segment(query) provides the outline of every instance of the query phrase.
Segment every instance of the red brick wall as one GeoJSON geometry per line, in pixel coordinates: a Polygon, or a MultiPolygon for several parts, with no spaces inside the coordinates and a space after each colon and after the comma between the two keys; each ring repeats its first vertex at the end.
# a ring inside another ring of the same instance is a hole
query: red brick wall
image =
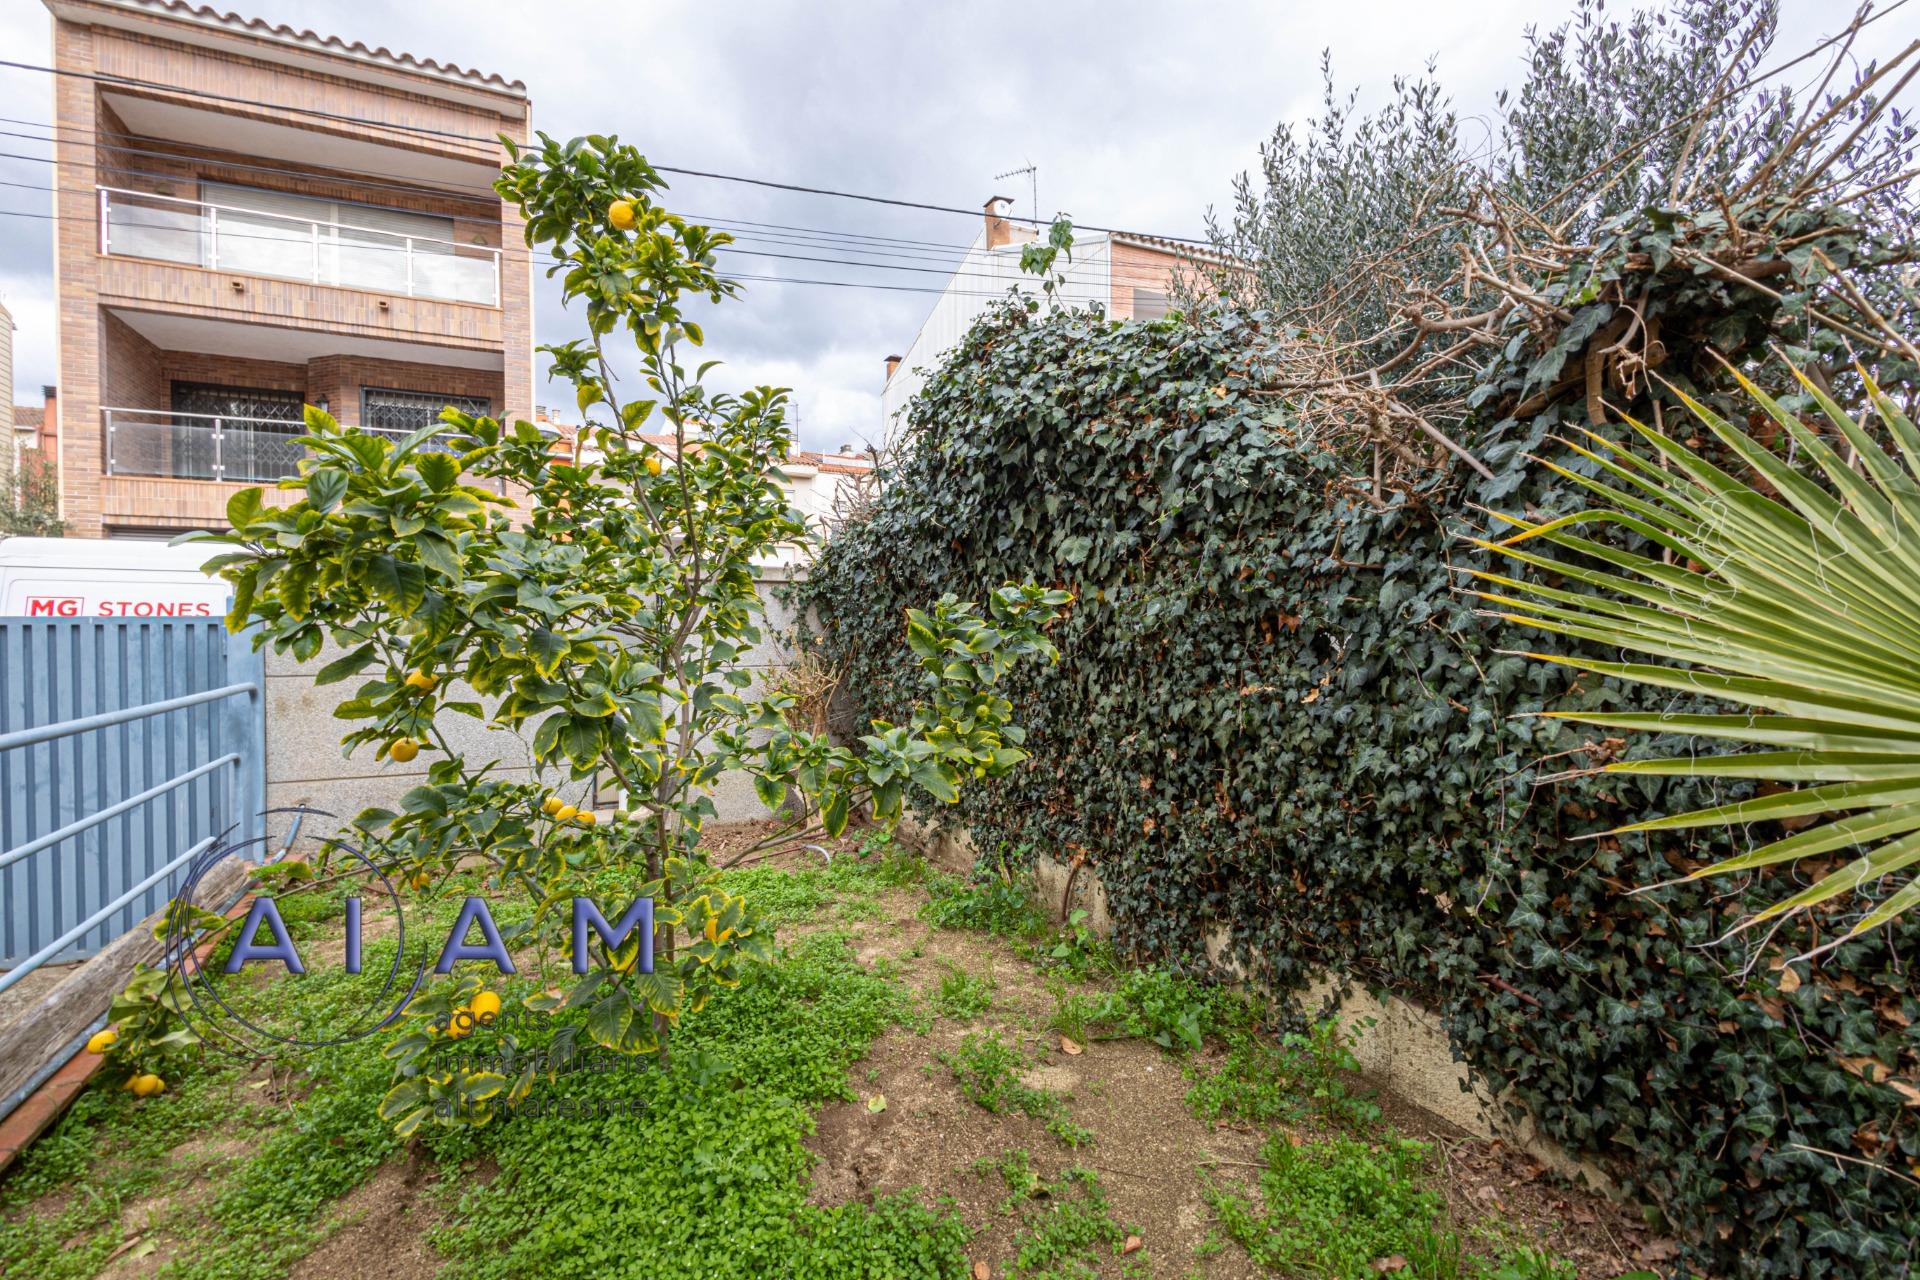
{"type": "MultiPolygon", "coordinates": [[[[101,406],[169,407],[171,379],[300,390],[311,399],[325,396],[344,421],[357,421],[362,384],[487,397],[504,418],[532,416],[531,279],[518,220],[491,198],[392,189],[405,161],[385,161],[378,177],[314,168],[295,175],[242,168],[256,159],[174,141],[134,138],[102,103],[99,76],[121,76],[198,93],[286,104],[287,110],[181,97],[184,105],[423,154],[491,163],[500,157],[494,134],[529,137],[527,102],[476,84],[458,87],[466,101],[450,101],[433,77],[390,68],[381,73],[404,83],[372,85],[344,58],[330,71],[286,64],[272,44],[233,32],[243,51],[217,50],[90,23],[113,12],[84,0],[66,0],[54,20],[54,65],[71,74],[54,77],[56,249],[62,426],[59,441],[63,512],[74,535],[101,536],[103,524],[171,524],[193,508],[224,500],[223,486],[206,485],[208,504],[186,500],[182,482],[106,477],[101,406]],[[99,256],[98,185],[153,189],[177,183],[171,194],[194,199],[202,177],[455,216],[458,240],[508,245],[499,310],[204,271],[194,267],[99,256]],[[158,351],[106,311],[108,307],[252,323],[457,349],[499,353],[505,371],[482,371],[334,356],[304,366],[158,351]],[[140,180],[129,169],[153,170],[163,176],[140,180]],[[135,151],[169,151],[184,158],[170,159],[135,151]]],[[[300,169],[284,160],[263,159],[269,168],[300,169]]],[[[165,99],[170,90],[142,88],[142,95],[165,99]]]]}
{"type": "Polygon", "coordinates": [[[1132,319],[1135,315],[1133,292],[1135,288],[1150,290],[1166,295],[1171,305],[1175,299],[1175,280],[1193,270],[1174,252],[1116,241],[1110,245],[1112,261],[1112,298],[1109,313],[1114,319],[1132,319]]]}
{"type": "Polygon", "coordinates": [[[325,396],[336,419],[346,425],[360,426],[360,389],[374,387],[468,397],[479,397],[487,400],[497,414],[501,409],[504,382],[500,372],[343,356],[318,358],[308,364],[308,393],[310,401],[325,396]]]}
{"type": "Polygon", "coordinates": [[[169,388],[161,353],[149,342],[118,317],[103,311],[100,315],[100,350],[102,358],[101,399],[103,406],[125,408],[166,408],[169,404],[169,388]]]}

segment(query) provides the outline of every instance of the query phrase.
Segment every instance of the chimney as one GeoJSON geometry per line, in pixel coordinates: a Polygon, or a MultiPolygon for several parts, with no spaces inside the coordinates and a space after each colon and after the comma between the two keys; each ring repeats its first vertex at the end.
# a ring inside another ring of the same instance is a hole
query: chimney
{"type": "Polygon", "coordinates": [[[902,360],[902,356],[895,354],[885,357],[886,382],[890,382],[902,360]]]}
{"type": "MultiPolygon", "coordinates": [[[[57,450],[59,427],[57,385],[43,385],[44,409],[40,443],[41,448],[50,451],[57,450]]],[[[49,452],[48,457],[54,456],[49,452]]]]}
{"type": "Polygon", "coordinates": [[[991,250],[1010,243],[1012,238],[1012,227],[1006,215],[1012,202],[1010,197],[996,196],[988,199],[983,206],[985,221],[985,249],[991,250]]]}

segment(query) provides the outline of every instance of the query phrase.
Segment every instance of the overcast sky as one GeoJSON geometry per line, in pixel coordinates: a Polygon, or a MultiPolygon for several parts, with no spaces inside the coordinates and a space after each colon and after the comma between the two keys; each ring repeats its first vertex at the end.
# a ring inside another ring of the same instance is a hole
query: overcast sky
{"type": "MultiPolygon", "coordinates": [[[[1305,120],[1318,106],[1320,51],[1331,48],[1338,80],[1378,103],[1393,77],[1434,60],[1463,117],[1488,116],[1496,88],[1518,81],[1527,23],[1555,24],[1571,7],[1563,0],[1366,0],[1204,4],[986,2],[656,4],[569,0],[413,0],[405,6],[332,0],[221,0],[218,7],[526,81],[537,127],[562,138],[589,131],[619,133],[658,163],[973,208],[996,190],[1017,198],[1016,213],[1032,212],[1028,182],[994,175],[1036,164],[1039,208],[1087,223],[1194,236],[1278,122],[1305,120]]],[[[726,359],[725,381],[794,387],[804,444],[815,449],[878,438],[883,356],[907,348],[932,302],[933,294],[756,282],[707,325],[709,354],[726,359]]],[[[684,213],[963,246],[977,233],[977,220],[679,177],[664,200],[684,213]]],[[[0,298],[16,317],[16,402],[38,403],[40,386],[56,380],[50,222],[0,216],[0,298]]],[[[50,17],[38,0],[0,0],[0,50],[18,62],[50,61],[50,17]]],[[[930,287],[940,275],[809,263],[736,260],[736,271],[930,287]]],[[[1787,0],[1777,51],[1800,51],[1840,24],[1851,5],[1832,0],[1787,0]]],[[[45,122],[51,111],[50,76],[0,67],[0,98],[12,118],[45,122]]],[[[538,284],[537,341],[561,341],[581,332],[544,279],[538,284]]],[[[1877,23],[1872,48],[1896,48],[1920,33],[1920,3],[1877,23]]],[[[0,158],[0,183],[48,184],[48,164],[0,158]]],[[[50,194],[0,185],[0,209],[48,212],[50,194]]],[[[45,156],[47,146],[7,138],[0,151],[45,156]]],[[[566,402],[539,371],[535,401],[566,402]]]]}

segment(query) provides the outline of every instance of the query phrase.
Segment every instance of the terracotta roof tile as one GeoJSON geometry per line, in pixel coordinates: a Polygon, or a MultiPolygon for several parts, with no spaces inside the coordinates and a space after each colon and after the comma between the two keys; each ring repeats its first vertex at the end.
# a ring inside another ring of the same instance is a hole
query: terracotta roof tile
{"type": "Polygon", "coordinates": [[[233,12],[222,12],[209,5],[195,5],[183,0],[106,0],[115,7],[157,13],[221,26],[260,38],[305,46],[316,50],[364,58],[402,68],[523,95],[527,88],[522,80],[509,81],[500,76],[381,47],[370,47],[359,41],[349,42],[335,36],[322,36],[314,31],[247,17],[233,12]]]}

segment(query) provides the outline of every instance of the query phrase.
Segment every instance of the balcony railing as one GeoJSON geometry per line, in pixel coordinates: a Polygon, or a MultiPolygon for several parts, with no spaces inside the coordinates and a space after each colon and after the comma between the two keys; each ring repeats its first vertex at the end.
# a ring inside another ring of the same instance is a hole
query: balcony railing
{"type": "Polygon", "coordinates": [[[501,249],[347,224],[102,186],[98,188],[100,253],[409,296],[499,306],[501,249]]]}
{"type": "MultiPolygon", "coordinates": [[[[111,407],[102,409],[107,474],[248,483],[267,482],[298,474],[299,463],[307,454],[298,441],[308,432],[302,421],[111,407]]],[[[410,433],[395,430],[363,429],[397,442],[410,433]]]]}

